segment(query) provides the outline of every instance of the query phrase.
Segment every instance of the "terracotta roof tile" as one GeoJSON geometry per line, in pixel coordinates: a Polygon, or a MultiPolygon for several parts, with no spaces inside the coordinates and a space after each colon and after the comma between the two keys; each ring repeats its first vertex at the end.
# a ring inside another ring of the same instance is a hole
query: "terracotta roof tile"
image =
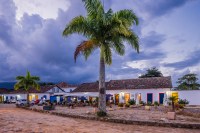
{"type": "MultiPolygon", "coordinates": [[[[134,89],[148,89],[165,88],[172,88],[171,76],[167,77],[160,77],[142,78],[134,79],[116,80],[111,80],[108,82],[106,82],[106,90],[117,90],[134,89]]],[[[98,90],[98,86],[99,86],[98,82],[93,82],[91,83],[84,83],[77,87],[73,92],[97,92],[98,90]]]]}

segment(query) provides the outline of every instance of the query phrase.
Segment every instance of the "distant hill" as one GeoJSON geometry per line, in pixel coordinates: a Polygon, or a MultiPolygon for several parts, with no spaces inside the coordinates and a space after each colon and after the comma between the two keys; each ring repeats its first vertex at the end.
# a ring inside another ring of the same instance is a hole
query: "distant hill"
{"type": "Polygon", "coordinates": [[[16,82],[0,82],[0,88],[13,89],[14,89],[14,86],[16,82]]]}

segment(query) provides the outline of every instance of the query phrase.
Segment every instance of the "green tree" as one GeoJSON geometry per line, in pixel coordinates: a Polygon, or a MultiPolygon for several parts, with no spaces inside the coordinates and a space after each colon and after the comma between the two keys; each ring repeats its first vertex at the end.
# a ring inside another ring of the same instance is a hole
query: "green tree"
{"type": "Polygon", "coordinates": [[[78,16],[71,20],[71,21],[66,27],[63,32],[63,36],[67,36],[71,34],[76,33],[80,34],[86,37],[87,39],[79,44],[74,52],[74,56],[75,62],[78,55],[83,54],[86,60],[89,56],[94,50],[99,49],[100,51],[100,57],[99,80],[99,100],[98,105],[99,111],[106,112],[106,99],[105,76],[105,64],[110,65],[112,64],[112,49],[119,55],[124,55],[125,51],[125,45],[122,43],[126,42],[132,46],[138,53],[139,51],[139,47],[138,38],[136,34],[131,30],[131,25],[138,25],[138,19],[132,10],[126,10],[128,9],[118,11],[114,13],[112,9],[109,9],[106,13],[103,6],[100,0],[84,0],[84,4],[87,11],[87,17],[82,16],[78,16]]]}
{"type": "Polygon", "coordinates": [[[178,85],[177,89],[180,90],[198,90],[200,86],[200,84],[196,81],[198,81],[197,74],[189,73],[191,74],[187,74],[182,77],[178,79],[177,83],[178,85]]]}
{"type": "Polygon", "coordinates": [[[147,71],[146,74],[141,74],[143,75],[139,76],[139,78],[143,78],[154,77],[161,77],[164,75],[160,72],[162,71],[160,71],[155,67],[145,70],[147,71]]]}
{"type": "Polygon", "coordinates": [[[26,76],[17,76],[16,78],[17,82],[14,86],[15,91],[16,90],[20,89],[24,89],[27,93],[27,103],[29,107],[29,90],[30,88],[34,88],[38,90],[40,89],[40,84],[39,86],[38,82],[40,79],[39,77],[35,76],[31,76],[30,72],[28,71],[27,70],[26,76]]]}

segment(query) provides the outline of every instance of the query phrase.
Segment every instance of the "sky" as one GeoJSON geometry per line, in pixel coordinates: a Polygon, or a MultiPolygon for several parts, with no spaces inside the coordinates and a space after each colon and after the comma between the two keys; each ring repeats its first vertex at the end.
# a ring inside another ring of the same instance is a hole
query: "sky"
{"type": "MultiPolygon", "coordinates": [[[[76,46],[86,38],[78,34],[74,34],[66,38],[62,36],[62,32],[71,19],[79,15],[86,16],[86,11],[81,0],[1,0],[0,5],[0,82],[15,81],[15,77],[19,75],[24,75],[28,69],[32,75],[40,76],[41,80],[45,82],[57,82],[64,81],[70,83],[78,83],[89,82],[98,80],[99,64],[99,50],[95,51],[86,62],[82,56],[75,63],[73,59],[73,54],[76,46]]],[[[139,37],[140,45],[140,52],[139,54],[126,43],[126,53],[123,57],[113,53],[113,64],[110,66],[106,66],[106,80],[117,79],[126,79],[135,78],[144,73],[148,68],[157,67],[166,76],[172,76],[173,85],[176,86],[177,79],[187,73],[196,73],[200,77],[200,0],[128,0],[124,1],[120,0],[104,0],[104,5],[106,10],[112,8],[115,12],[124,9],[130,9],[134,11],[139,18],[140,22],[139,26],[133,26],[132,28],[139,37]]]]}

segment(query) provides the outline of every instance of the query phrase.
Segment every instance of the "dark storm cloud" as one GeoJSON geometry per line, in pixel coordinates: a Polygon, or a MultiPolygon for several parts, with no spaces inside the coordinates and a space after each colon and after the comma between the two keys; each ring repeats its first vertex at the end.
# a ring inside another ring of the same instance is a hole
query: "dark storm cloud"
{"type": "Polygon", "coordinates": [[[175,70],[183,69],[189,67],[194,66],[200,63],[200,50],[198,50],[194,52],[191,52],[189,57],[182,61],[178,62],[165,64],[166,67],[171,67],[177,69],[175,70]]]}
{"type": "MultiPolygon", "coordinates": [[[[0,3],[0,58],[1,65],[0,66],[0,73],[1,77],[0,81],[13,81],[17,75],[21,75],[25,74],[26,70],[30,70],[32,74],[40,76],[43,81],[52,81],[56,82],[61,81],[66,81],[72,83],[78,83],[98,80],[99,60],[99,52],[95,51],[86,62],[81,55],[75,64],[74,62],[73,55],[75,48],[81,41],[85,40],[85,38],[76,34],[66,38],[62,37],[62,32],[66,25],[70,20],[76,16],[86,14],[83,4],[81,0],[70,0],[70,7],[67,11],[59,10],[57,19],[44,19],[38,15],[32,15],[24,14],[20,21],[16,22],[15,15],[16,17],[16,8],[12,0],[1,0],[0,3]]],[[[165,54],[160,51],[151,49],[159,46],[166,39],[164,35],[159,34],[155,32],[150,32],[149,35],[141,38],[141,45],[142,51],[139,55],[135,51],[128,48],[124,57],[120,57],[113,53],[113,63],[111,67],[107,67],[107,73],[114,75],[126,75],[138,73],[141,73],[141,70],[128,67],[123,68],[123,65],[128,61],[138,60],[159,59],[165,57],[165,54]]],[[[163,15],[178,7],[185,4],[186,0],[148,0],[143,2],[139,1],[127,0],[125,2],[121,0],[104,0],[106,9],[111,7],[116,11],[122,9],[132,9],[136,6],[138,10],[134,10],[140,18],[140,23],[139,27],[133,27],[133,29],[140,37],[144,21],[140,14],[141,11],[149,14],[149,16],[154,16],[154,17],[163,15]]],[[[131,79],[135,77],[127,77],[131,79]]]]}
{"type": "MultiPolygon", "coordinates": [[[[137,14],[141,14],[141,12],[149,15],[149,17],[156,17],[164,15],[169,13],[175,9],[180,7],[184,5],[185,3],[193,1],[191,0],[146,0],[141,2],[140,0],[127,0],[122,2],[121,0],[108,0],[110,1],[105,0],[103,1],[107,4],[104,5],[108,5],[116,10],[125,9],[123,8],[133,9],[136,13],[137,14]]],[[[104,6],[107,7],[108,9],[108,6],[104,6]]]]}
{"type": "MultiPolygon", "coordinates": [[[[26,70],[30,70],[33,75],[39,75],[43,81],[67,81],[73,83],[89,81],[96,80],[97,78],[98,71],[96,66],[97,62],[91,57],[86,63],[81,57],[76,64],[74,63],[73,56],[73,52],[78,44],[84,39],[82,36],[74,35],[65,39],[62,35],[62,32],[65,26],[72,18],[85,12],[81,1],[72,1],[71,6],[66,13],[60,9],[58,19],[45,19],[45,20],[38,15],[32,15],[24,14],[20,22],[18,24],[20,25],[14,24],[10,25],[10,23],[4,18],[12,15],[4,16],[0,16],[0,20],[5,20],[0,22],[1,26],[0,38],[4,39],[0,46],[6,48],[4,52],[0,52],[0,61],[4,63],[0,67],[0,71],[2,76],[1,80],[6,81],[14,80],[17,75],[25,74],[26,70]],[[7,44],[9,38],[12,38],[13,42],[9,48],[7,44]],[[90,62],[90,66],[88,66],[88,62],[90,62]],[[16,37],[11,37],[13,35],[16,37]]],[[[4,3],[6,8],[10,7],[14,7],[12,1],[9,3],[4,3]],[[7,5],[11,4],[12,6],[7,5]]],[[[10,10],[10,14],[15,14],[15,10],[10,10]]],[[[1,5],[1,12],[5,11],[1,5]]],[[[15,18],[15,15],[12,16],[15,18]]]]}
{"type": "Polygon", "coordinates": [[[165,57],[165,54],[161,52],[158,51],[156,52],[157,51],[149,53],[145,52],[140,52],[139,54],[135,53],[130,53],[129,56],[130,60],[138,61],[139,60],[145,60],[156,59],[160,59],[165,57]]]}
{"type": "Polygon", "coordinates": [[[153,47],[155,48],[157,46],[162,44],[160,43],[163,43],[166,39],[165,35],[156,33],[155,31],[152,31],[148,33],[148,35],[142,38],[141,39],[141,45],[147,49],[153,47]]]}
{"type": "Polygon", "coordinates": [[[143,10],[152,16],[160,16],[166,14],[175,9],[184,5],[185,3],[191,1],[189,0],[147,0],[146,4],[144,5],[143,10]]]}

